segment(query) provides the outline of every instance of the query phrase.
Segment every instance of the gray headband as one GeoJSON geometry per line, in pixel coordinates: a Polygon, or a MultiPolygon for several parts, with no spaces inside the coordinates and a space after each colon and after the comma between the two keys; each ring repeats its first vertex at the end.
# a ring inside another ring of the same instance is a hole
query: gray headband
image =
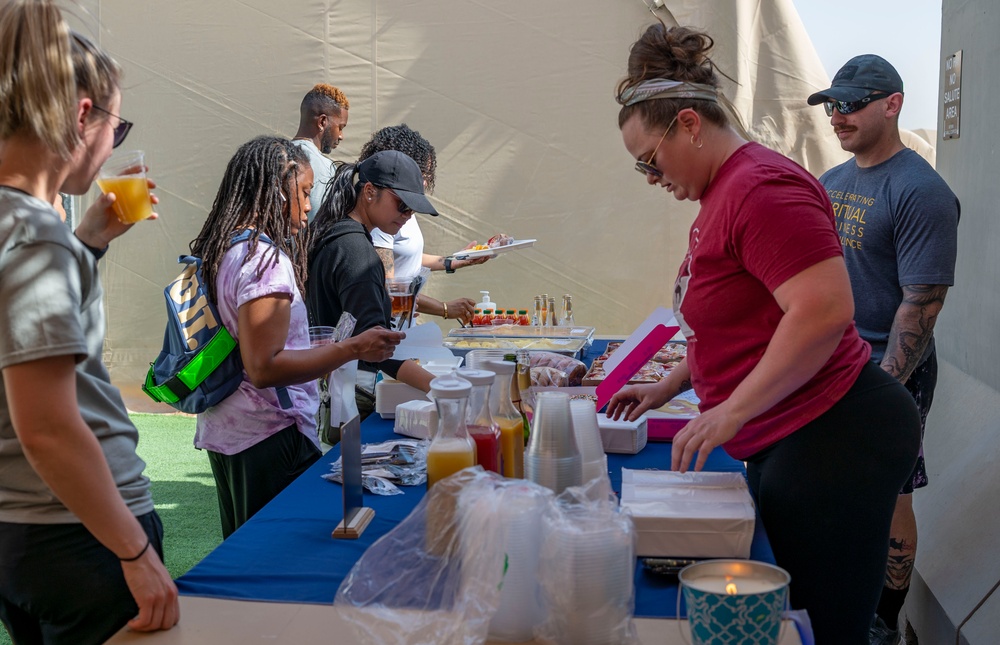
{"type": "Polygon", "coordinates": [[[718,92],[716,88],[710,85],[665,79],[650,79],[629,87],[622,91],[615,99],[623,106],[630,106],[640,102],[655,99],[697,99],[718,102],[718,92]]]}

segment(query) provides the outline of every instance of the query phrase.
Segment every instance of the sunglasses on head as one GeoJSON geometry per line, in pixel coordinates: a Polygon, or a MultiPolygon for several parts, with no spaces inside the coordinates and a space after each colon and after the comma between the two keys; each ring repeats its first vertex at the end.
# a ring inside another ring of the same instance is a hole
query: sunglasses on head
{"type": "Polygon", "coordinates": [[[663,141],[675,122],[677,117],[675,116],[668,125],[657,145],[647,161],[637,160],[634,167],[636,171],[646,175],[652,175],[658,177],[662,177],[662,172],[651,163],[663,141]]]}
{"type": "Polygon", "coordinates": [[[124,119],[97,105],[92,105],[93,109],[97,110],[119,120],[118,124],[114,129],[113,148],[119,147],[124,141],[133,125],[133,123],[124,119]]]}
{"type": "Polygon", "coordinates": [[[823,105],[827,116],[833,117],[834,108],[842,115],[850,114],[858,111],[864,108],[871,102],[889,96],[889,94],[884,92],[874,92],[863,98],[855,101],[847,101],[829,100],[824,102],[823,105]]]}

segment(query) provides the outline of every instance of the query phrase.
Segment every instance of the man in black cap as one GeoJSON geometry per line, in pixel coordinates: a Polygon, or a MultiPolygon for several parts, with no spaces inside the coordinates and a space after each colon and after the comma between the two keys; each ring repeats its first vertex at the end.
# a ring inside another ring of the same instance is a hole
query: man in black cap
{"type": "MultiPolygon", "coordinates": [[[[901,381],[913,396],[925,422],[932,400],[938,372],[932,331],[950,285],[954,285],[959,202],[945,182],[922,157],[902,144],[897,124],[903,101],[903,82],[894,67],[878,55],[866,54],[851,59],[836,74],[829,89],[810,95],[809,105],[823,104],[843,149],[854,154],[854,158],[826,172],[820,179],[831,199],[854,295],[856,324],[862,337],[872,345],[872,360],[901,381]]],[[[912,490],[928,485],[922,450],[910,478],[902,486],[892,522],[886,580],[871,632],[871,643],[900,643],[898,617],[908,590],[916,551],[917,529],[912,504],[912,490]]]]}

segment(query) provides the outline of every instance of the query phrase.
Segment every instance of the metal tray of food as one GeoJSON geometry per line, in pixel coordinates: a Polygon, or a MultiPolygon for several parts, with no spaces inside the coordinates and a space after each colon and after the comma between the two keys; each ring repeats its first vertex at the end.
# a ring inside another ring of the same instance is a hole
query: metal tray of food
{"type": "Polygon", "coordinates": [[[595,328],[584,326],[536,326],[507,324],[505,325],[457,328],[451,329],[448,333],[448,338],[497,338],[544,339],[581,339],[590,342],[594,336],[595,328]]]}
{"type": "Polygon", "coordinates": [[[587,338],[526,338],[506,337],[502,338],[484,337],[461,338],[449,337],[443,340],[444,347],[452,351],[455,355],[464,357],[469,351],[477,349],[501,349],[537,351],[548,351],[579,358],[590,343],[587,338]]]}

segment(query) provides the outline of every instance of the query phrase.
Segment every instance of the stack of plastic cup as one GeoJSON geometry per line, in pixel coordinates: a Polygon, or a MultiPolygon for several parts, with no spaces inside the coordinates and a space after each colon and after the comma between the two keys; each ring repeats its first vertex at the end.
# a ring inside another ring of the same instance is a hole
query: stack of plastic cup
{"type": "Polygon", "coordinates": [[[472,369],[484,369],[489,370],[488,361],[501,361],[506,354],[514,353],[515,350],[497,349],[476,349],[468,352],[465,357],[465,366],[472,369]]]}
{"type": "Polygon", "coordinates": [[[566,514],[559,518],[548,514],[543,521],[544,547],[539,569],[547,615],[542,629],[552,641],[577,645],[600,645],[629,642],[634,589],[633,582],[635,557],[632,536],[621,522],[604,520],[592,516],[568,521],[566,514]]]}
{"type": "Polygon", "coordinates": [[[550,391],[537,393],[529,444],[524,456],[525,474],[526,478],[559,494],[568,487],[582,484],[582,460],[576,441],[568,394],[550,391]]]}
{"type": "Polygon", "coordinates": [[[608,478],[607,457],[603,449],[603,445],[598,424],[595,403],[589,400],[572,400],[570,406],[576,441],[581,454],[583,483],[587,483],[598,477],[608,478]]]}
{"type": "Polygon", "coordinates": [[[541,543],[541,518],[548,501],[537,489],[524,486],[520,489],[508,489],[505,493],[504,504],[499,513],[507,567],[500,594],[500,604],[489,625],[489,639],[508,642],[524,642],[532,639],[534,627],[542,621],[542,615],[538,574],[539,554],[541,543]]]}

